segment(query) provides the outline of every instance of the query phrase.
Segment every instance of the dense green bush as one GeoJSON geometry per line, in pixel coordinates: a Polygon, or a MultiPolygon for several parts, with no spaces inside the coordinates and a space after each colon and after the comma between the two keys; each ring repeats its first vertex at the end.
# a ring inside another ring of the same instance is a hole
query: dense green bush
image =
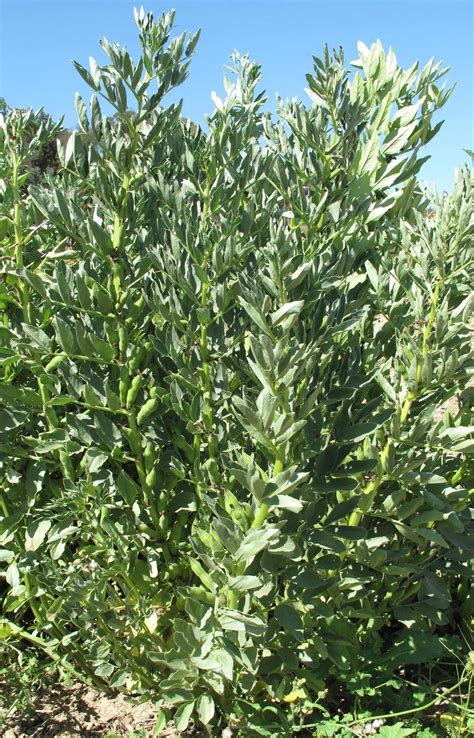
{"type": "Polygon", "coordinates": [[[174,706],[178,732],[192,720],[217,726],[240,719],[239,735],[289,735],[299,714],[321,715],[334,698],[348,707],[370,695],[396,703],[400,667],[462,658],[474,604],[469,585],[473,548],[467,452],[469,448],[470,282],[472,275],[472,201],[469,169],[460,171],[452,194],[432,201],[418,183],[422,148],[438,130],[432,118],[450,94],[438,85],[446,70],[432,63],[402,71],[393,52],[360,44],[355,75],[347,71],[341,51],[315,59],[307,90],[313,104],[280,101],[276,116],[265,111],[258,64],[235,54],[233,74],[204,131],[181,116],[181,105],[164,105],[165,94],[185,80],[198,35],[169,39],[174,15],[166,14],[156,23],[142,12],[136,15],[143,55],[135,63],[124,48],[101,41],[109,64],[76,68],[94,92],[89,107],[77,96],[79,128],[60,152],[61,173],[25,190],[24,164],[37,146],[57,137],[59,128],[46,118],[31,141],[27,134],[28,114],[6,115],[0,128],[1,200],[0,451],[3,638],[18,632],[99,685],[152,695],[174,706]],[[115,117],[100,111],[104,97],[115,117]]]}

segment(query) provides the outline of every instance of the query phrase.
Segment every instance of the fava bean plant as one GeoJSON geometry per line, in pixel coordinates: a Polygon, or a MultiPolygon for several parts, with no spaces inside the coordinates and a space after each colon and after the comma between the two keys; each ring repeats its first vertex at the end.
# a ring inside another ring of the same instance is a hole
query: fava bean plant
{"type": "Polygon", "coordinates": [[[25,164],[42,145],[58,138],[62,128],[44,115],[31,137],[32,111],[7,111],[0,126],[0,558],[1,638],[19,635],[98,687],[153,697],[181,733],[193,722],[213,736],[228,725],[240,735],[287,735],[297,701],[300,720],[324,710],[331,693],[361,698],[393,680],[401,668],[462,655],[474,609],[470,578],[473,554],[470,394],[473,253],[472,182],[468,166],[459,169],[452,194],[432,197],[419,182],[424,147],[441,127],[436,115],[452,91],[441,83],[447,70],[434,63],[401,69],[392,50],[358,44],[359,58],[347,66],[342,50],[323,53],[307,76],[308,103],[278,100],[277,112],[268,112],[258,64],[235,52],[222,99],[213,93],[215,108],[203,128],[187,120],[167,96],[186,79],[199,34],[172,37],[173,12],[157,19],[141,10],[134,13],[142,51],[136,61],[118,43],[100,42],[108,61],[74,65],[93,93],[89,103],[77,95],[78,128],[59,150],[60,170],[32,185],[25,164]]]}

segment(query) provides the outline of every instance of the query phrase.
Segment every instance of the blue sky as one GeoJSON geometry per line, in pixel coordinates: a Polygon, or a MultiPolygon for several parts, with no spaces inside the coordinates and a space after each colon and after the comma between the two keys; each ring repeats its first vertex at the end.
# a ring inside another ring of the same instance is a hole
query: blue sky
{"type": "MultiPolygon", "coordinates": [[[[455,91],[440,115],[447,122],[426,151],[432,156],[420,176],[448,190],[453,182],[454,169],[467,159],[462,148],[473,148],[473,4],[467,0],[365,0],[342,1],[294,0],[178,0],[160,3],[150,0],[142,4],[156,15],[175,6],[177,31],[202,29],[202,36],[191,69],[191,76],[179,90],[184,99],[184,114],[202,124],[205,113],[212,111],[211,90],[221,93],[223,68],[234,49],[249,54],[263,65],[263,85],[269,96],[269,105],[274,106],[275,95],[305,98],[305,73],[312,70],[312,54],[319,55],[326,40],[331,47],[343,45],[348,62],[356,57],[356,41],[363,40],[368,46],[379,37],[385,47],[394,46],[400,64],[406,67],[418,59],[424,64],[432,56],[452,67],[448,80],[458,83],[455,91]]],[[[44,108],[56,118],[64,113],[66,125],[75,126],[74,94],[77,90],[88,96],[88,90],[70,63],[73,58],[86,65],[88,56],[93,55],[99,63],[103,58],[97,41],[103,36],[126,45],[133,55],[138,47],[132,7],[141,4],[138,0],[0,0],[0,94],[13,106],[44,108]]]]}

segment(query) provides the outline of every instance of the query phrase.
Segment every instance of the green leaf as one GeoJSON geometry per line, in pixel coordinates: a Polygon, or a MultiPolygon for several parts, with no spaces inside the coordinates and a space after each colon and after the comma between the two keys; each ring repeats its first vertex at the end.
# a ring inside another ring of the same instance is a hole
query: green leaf
{"type": "Polygon", "coordinates": [[[300,641],[304,640],[304,628],[303,621],[299,613],[288,603],[280,603],[275,609],[274,616],[279,623],[284,629],[285,631],[296,639],[300,641]]]}
{"type": "Polygon", "coordinates": [[[18,388],[13,385],[1,384],[0,387],[0,402],[4,404],[17,402],[32,407],[42,407],[42,401],[38,392],[25,388],[18,388]]]}
{"type": "Polygon", "coordinates": [[[177,710],[174,716],[174,724],[177,731],[183,731],[187,729],[191,719],[191,716],[194,710],[195,704],[194,699],[193,701],[181,704],[177,710]]]}
{"type": "Polygon", "coordinates": [[[219,619],[221,625],[224,630],[229,631],[244,633],[257,637],[263,636],[266,630],[266,625],[258,616],[254,615],[255,616],[246,615],[238,611],[225,608],[221,608],[221,613],[219,619]]]}
{"type": "Polygon", "coordinates": [[[339,553],[343,553],[346,549],[345,545],[339,540],[332,535],[323,530],[317,530],[315,529],[310,532],[309,538],[314,545],[315,543],[318,547],[339,553]]]}
{"type": "Polygon", "coordinates": [[[99,86],[94,79],[90,72],[85,69],[81,64],[73,60],[73,64],[77,71],[83,79],[91,88],[95,90],[99,90],[99,86]]]}
{"type": "Polygon", "coordinates": [[[271,507],[281,508],[293,513],[298,513],[303,509],[303,505],[302,501],[287,495],[277,494],[273,494],[263,498],[263,502],[271,507]]]}
{"type": "Polygon", "coordinates": [[[277,528],[267,526],[267,527],[249,530],[234,555],[236,561],[244,561],[249,562],[253,560],[258,553],[269,546],[270,542],[276,541],[279,537],[279,532],[277,528]]]}
{"type": "Polygon", "coordinates": [[[350,426],[341,432],[338,436],[338,441],[341,443],[357,442],[364,439],[364,438],[372,433],[377,428],[377,424],[372,422],[367,422],[365,423],[361,423],[350,426]]]}
{"type": "Polygon", "coordinates": [[[40,329],[23,323],[22,326],[24,332],[26,336],[32,344],[34,348],[36,348],[47,352],[51,350],[51,340],[44,331],[40,329]]]}
{"type": "Polygon", "coordinates": [[[370,261],[366,260],[365,263],[365,267],[370,281],[374,289],[377,290],[379,284],[378,275],[377,271],[373,265],[370,261]]]}
{"type": "Polygon", "coordinates": [[[98,336],[91,333],[89,336],[95,350],[100,357],[106,361],[110,361],[114,358],[115,354],[115,349],[109,343],[98,336]]]}
{"type": "Polygon", "coordinates": [[[42,278],[36,273],[29,269],[24,269],[23,272],[25,277],[27,281],[39,295],[43,298],[47,298],[47,292],[42,278]]]}
{"type": "Polygon", "coordinates": [[[19,585],[20,581],[20,576],[18,568],[15,562],[13,562],[7,567],[6,571],[5,576],[7,583],[11,586],[13,590],[16,590],[19,585]]]}
{"type": "Polygon", "coordinates": [[[71,328],[65,321],[58,317],[54,318],[54,325],[56,330],[58,341],[60,345],[63,350],[67,355],[71,355],[74,351],[75,347],[74,336],[71,328]]]}
{"type": "Polygon", "coordinates": [[[79,124],[82,130],[87,133],[89,130],[89,123],[87,114],[87,110],[83,100],[79,93],[76,93],[75,100],[75,105],[78,117],[79,124]]]}
{"type": "Polygon", "coordinates": [[[446,446],[451,449],[457,451],[463,451],[466,453],[470,453],[474,452],[474,426],[456,426],[458,427],[449,428],[443,431],[440,435],[440,440],[449,439],[452,443],[446,443],[446,446]]]}
{"type": "Polygon", "coordinates": [[[420,631],[412,630],[414,631],[407,631],[402,637],[398,637],[388,650],[377,661],[378,664],[393,668],[408,664],[421,664],[433,661],[445,653],[445,649],[440,638],[434,635],[420,631]]]}
{"type": "Polygon", "coordinates": [[[28,418],[28,413],[21,410],[0,410],[0,434],[8,432],[20,427],[25,423],[28,418]]]}
{"type": "Polygon", "coordinates": [[[189,563],[193,572],[200,580],[209,591],[213,594],[215,593],[215,586],[213,581],[210,575],[205,571],[200,562],[195,559],[190,559],[189,563]]]}
{"type": "Polygon", "coordinates": [[[265,334],[271,336],[271,332],[269,326],[268,326],[262,313],[259,309],[245,300],[239,296],[240,303],[254,323],[263,330],[265,334]]]}
{"type": "Polygon", "coordinates": [[[140,498],[140,488],[128,474],[124,469],[121,469],[116,480],[117,487],[120,493],[128,504],[132,505],[134,501],[140,498]]]}
{"type": "Polygon", "coordinates": [[[395,403],[397,399],[396,393],[394,389],[387,379],[383,376],[381,372],[377,372],[375,376],[376,381],[378,382],[382,389],[387,395],[391,401],[395,403]]]}
{"type": "Polygon", "coordinates": [[[304,306],[304,301],[300,300],[287,303],[280,307],[276,312],[272,314],[271,319],[274,326],[278,326],[287,316],[292,315],[299,315],[304,306]]]}
{"type": "Polygon", "coordinates": [[[258,577],[249,575],[240,575],[229,579],[228,584],[229,588],[239,591],[247,591],[256,589],[262,587],[262,582],[258,577]]]}
{"type": "Polygon", "coordinates": [[[264,388],[257,399],[257,406],[263,426],[265,430],[269,429],[273,421],[278,402],[278,398],[273,395],[270,389],[264,388]]]}
{"type": "Polygon", "coordinates": [[[154,731],[155,735],[159,735],[166,727],[168,723],[168,715],[164,708],[158,707],[156,710],[155,722],[154,731]]]}
{"type": "Polygon", "coordinates": [[[379,729],[378,734],[381,738],[404,738],[415,733],[419,734],[416,728],[410,728],[404,727],[404,723],[398,722],[391,725],[384,725],[379,729]]]}
{"type": "Polygon", "coordinates": [[[215,712],[215,706],[214,701],[211,695],[202,695],[197,702],[197,712],[199,720],[205,725],[211,722],[214,716],[215,712]]]}
{"type": "Polygon", "coordinates": [[[35,551],[40,547],[52,525],[51,520],[43,520],[36,524],[32,524],[27,527],[25,545],[26,551],[35,551]]]}
{"type": "Polygon", "coordinates": [[[233,675],[233,659],[229,652],[221,648],[214,650],[204,658],[198,657],[193,657],[192,660],[193,665],[203,670],[217,672],[227,679],[232,681],[233,675]]]}
{"type": "Polygon", "coordinates": [[[99,449],[94,447],[88,449],[84,455],[82,462],[85,468],[91,474],[92,474],[102,468],[102,467],[108,460],[108,456],[99,449]]]}

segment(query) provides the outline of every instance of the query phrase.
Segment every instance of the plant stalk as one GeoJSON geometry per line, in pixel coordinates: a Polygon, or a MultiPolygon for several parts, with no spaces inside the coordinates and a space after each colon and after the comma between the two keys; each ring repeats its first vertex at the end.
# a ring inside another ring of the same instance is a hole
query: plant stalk
{"type": "MultiPolygon", "coordinates": [[[[409,415],[413,403],[422,388],[423,370],[429,348],[429,341],[436,314],[442,280],[438,280],[435,285],[428,319],[423,334],[422,347],[419,361],[416,373],[416,390],[408,392],[401,409],[399,420],[401,426],[405,423],[409,415]]],[[[377,492],[384,480],[390,451],[394,443],[394,438],[389,438],[381,452],[379,466],[376,477],[367,486],[363,492],[359,509],[354,510],[350,516],[348,524],[353,527],[357,527],[360,523],[363,516],[370,508],[377,492]]]]}
{"type": "MultiPolygon", "coordinates": [[[[14,258],[17,270],[21,270],[24,268],[23,247],[23,232],[21,218],[21,201],[19,185],[19,174],[20,164],[17,155],[13,151],[13,172],[12,183],[14,207],[14,258]]],[[[31,323],[29,296],[27,287],[23,280],[19,277],[18,284],[18,289],[20,300],[22,306],[23,318],[25,323],[31,323]]]]}

